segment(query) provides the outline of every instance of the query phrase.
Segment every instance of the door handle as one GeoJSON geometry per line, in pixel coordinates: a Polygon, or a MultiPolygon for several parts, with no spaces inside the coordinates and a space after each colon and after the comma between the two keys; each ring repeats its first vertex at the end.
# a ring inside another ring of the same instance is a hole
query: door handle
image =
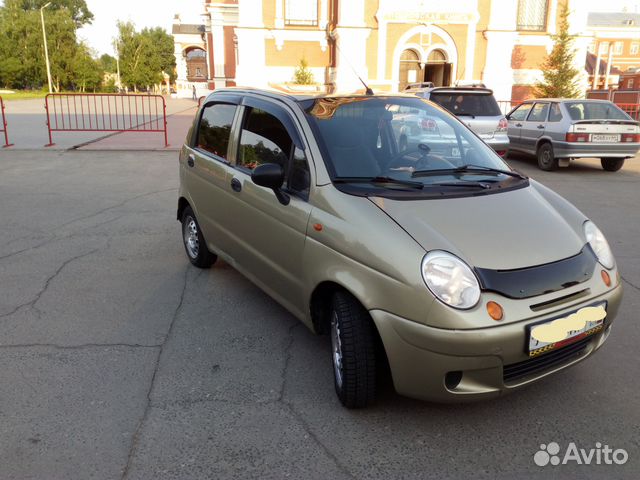
{"type": "Polygon", "coordinates": [[[536,127],[539,129],[543,129],[546,127],[542,124],[541,124],[536,127]]]}
{"type": "Polygon", "coordinates": [[[189,154],[188,158],[187,163],[189,167],[194,167],[195,163],[195,157],[193,154],[189,154]]]}
{"type": "Polygon", "coordinates": [[[233,178],[231,181],[231,188],[236,192],[240,192],[242,189],[242,185],[240,181],[236,178],[233,178]]]}
{"type": "Polygon", "coordinates": [[[515,124],[516,127],[522,127],[522,124],[520,123],[515,124]]]}

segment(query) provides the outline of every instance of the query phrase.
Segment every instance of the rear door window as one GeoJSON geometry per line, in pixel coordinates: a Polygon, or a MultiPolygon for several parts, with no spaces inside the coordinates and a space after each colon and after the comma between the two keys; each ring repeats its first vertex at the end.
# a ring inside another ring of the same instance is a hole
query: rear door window
{"type": "Polygon", "coordinates": [[[198,128],[196,143],[196,148],[207,152],[226,160],[231,129],[237,106],[226,104],[213,104],[204,108],[198,128]]]}
{"type": "Polygon", "coordinates": [[[563,117],[560,109],[560,105],[556,103],[553,103],[550,108],[549,115],[549,122],[557,122],[561,121],[563,117]]]}
{"type": "Polygon", "coordinates": [[[455,114],[460,115],[487,116],[500,116],[501,112],[495,98],[490,94],[473,93],[463,92],[459,93],[455,92],[431,92],[430,99],[444,108],[455,114]]]}

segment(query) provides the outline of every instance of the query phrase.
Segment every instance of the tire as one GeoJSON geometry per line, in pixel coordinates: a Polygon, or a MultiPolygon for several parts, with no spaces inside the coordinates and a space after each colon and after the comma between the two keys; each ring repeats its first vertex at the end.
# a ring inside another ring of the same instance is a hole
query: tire
{"type": "Polygon", "coordinates": [[[192,264],[197,267],[205,269],[211,267],[217,259],[217,256],[211,253],[207,247],[199,225],[191,207],[187,206],[184,211],[182,217],[182,236],[183,242],[187,256],[192,264]]]}
{"type": "Polygon", "coordinates": [[[375,335],[373,323],[368,313],[357,300],[346,292],[338,292],[333,296],[330,315],[331,321],[330,331],[335,390],[342,404],[348,408],[362,408],[372,404],[376,395],[376,372],[375,335]]]}
{"type": "Polygon", "coordinates": [[[601,163],[602,167],[605,171],[614,172],[619,171],[623,166],[625,162],[625,158],[601,158],[601,163]]]}
{"type": "Polygon", "coordinates": [[[540,145],[537,150],[537,155],[538,165],[541,170],[548,171],[553,171],[558,169],[559,163],[558,159],[554,157],[553,146],[549,143],[545,142],[540,145]]]}

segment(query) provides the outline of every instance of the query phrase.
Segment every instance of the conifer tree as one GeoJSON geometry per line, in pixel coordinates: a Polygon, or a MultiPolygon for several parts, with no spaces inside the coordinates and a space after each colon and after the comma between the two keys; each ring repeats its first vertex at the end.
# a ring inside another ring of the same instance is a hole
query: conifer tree
{"type": "Polygon", "coordinates": [[[568,21],[569,11],[566,3],[562,8],[560,15],[560,21],[558,27],[558,33],[551,36],[554,42],[553,48],[550,54],[546,58],[542,66],[543,76],[543,80],[536,84],[534,93],[537,98],[577,98],[583,96],[578,86],[578,80],[579,70],[574,65],[575,50],[573,47],[574,35],[569,34],[569,23],[568,21]]]}

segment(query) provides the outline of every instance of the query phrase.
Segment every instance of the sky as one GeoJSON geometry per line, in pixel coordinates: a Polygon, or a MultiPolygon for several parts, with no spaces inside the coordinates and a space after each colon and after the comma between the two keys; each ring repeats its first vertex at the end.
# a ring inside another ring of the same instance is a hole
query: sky
{"type": "Polygon", "coordinates": [[[203,20],[198,15],[204,11],[204,0],[176,0],[172,1],[162,0],[86,0],[89,10],[93,13],[94,17],[92,24],[79,30],[77,35],[99,54],[107,53],[113,56],[112,42],[117,33],[116,24],[118,20],[131,21],[139,28],[159,26],[165,28],[170,34],[174,15],[180,12],[183,23],[199,23],[203,20]]]}

